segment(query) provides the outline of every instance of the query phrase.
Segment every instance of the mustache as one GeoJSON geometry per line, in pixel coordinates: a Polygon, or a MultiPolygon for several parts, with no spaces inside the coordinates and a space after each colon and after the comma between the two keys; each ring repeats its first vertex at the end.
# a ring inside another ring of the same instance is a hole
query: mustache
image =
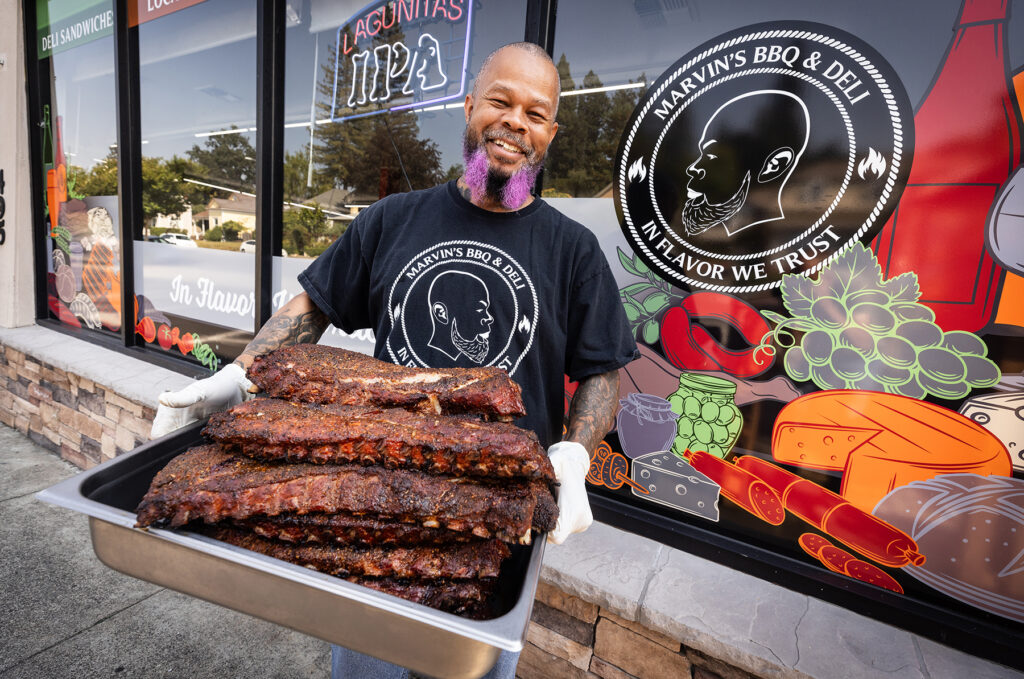
{"type": "Polygon", "coordinates": [[[536,153],[534,149],[523,136],[517,134],[509,130],[500,127],[498,128],[484,130],[482,136],[484,142],[498,140],[505,141],[515,146],[524,151],[527,163],[535,163],[536,153]]]}

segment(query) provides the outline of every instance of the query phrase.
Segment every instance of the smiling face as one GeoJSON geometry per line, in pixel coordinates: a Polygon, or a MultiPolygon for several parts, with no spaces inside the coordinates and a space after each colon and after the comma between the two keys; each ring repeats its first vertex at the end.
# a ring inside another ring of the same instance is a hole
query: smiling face
{"type": "Polygon", "coordinates": [[[559,89],[558,74],[550,60],[524,49],[512,46],[503,48],[494,54],[478,77],[473,93],[467,96],[465,103],[466,122],[465,145],[467,172],[464,178],[473,192],[473,202],[492,210],[501,205],[508,209],[516,209],[529,199],[529,190],[558,127],[555,121],[559,89]],[[508,187],[515,187],[514,195],[508,197],[508,187]],[[525,196],[522,187],[528,180],[525,196]]]}

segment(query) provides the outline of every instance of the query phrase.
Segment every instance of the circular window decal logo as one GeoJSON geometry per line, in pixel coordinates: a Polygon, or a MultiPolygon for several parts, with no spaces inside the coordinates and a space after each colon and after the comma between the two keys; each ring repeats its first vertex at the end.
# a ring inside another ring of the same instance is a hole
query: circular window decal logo
{"type": "Polygon", "coordinates": [[[913,113],[907,96],[892,68],[872,48],[847,33],[819,24],[788,22],[747,27],[716,38],[675,62],[649,89],[631,117],[616,156],[614,189],[617,214],[627,241],[652,269],[677,285],[734,293],[753,293],[779,286],[783,274],[813,274],[855,241],[869,241],[886,221],[906,184],[913,154],[913,113]]]}

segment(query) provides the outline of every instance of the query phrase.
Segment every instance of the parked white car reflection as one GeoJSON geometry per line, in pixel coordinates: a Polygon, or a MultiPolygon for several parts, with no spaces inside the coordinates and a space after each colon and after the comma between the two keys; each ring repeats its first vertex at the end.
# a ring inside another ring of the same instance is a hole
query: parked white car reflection
{"type": "Polygon", "coordinates": [[[159,238],[162,242],[174,245],[189,247],[198,247],[196,243],[187,236],[183,234],[173,233],[165,233],[159,238]]]}
{"type": "MultiPolygon", "coordinates": [[[[238,252],[245,253],[255,254],[256,250],[256,244],[255,240],[247,240],[242,243],[238,252]]],[[[282,257],[289,257],[287,250],[282,247],[281,254],[282,257]]]]}

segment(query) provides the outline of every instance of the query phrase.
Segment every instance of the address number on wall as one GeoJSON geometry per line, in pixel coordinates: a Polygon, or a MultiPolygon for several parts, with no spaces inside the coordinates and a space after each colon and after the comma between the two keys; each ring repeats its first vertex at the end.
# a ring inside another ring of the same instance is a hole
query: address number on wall
{"type": "Polygon", "coordinates": [[[4,174],[2,169],[0,169],[0,247],[4,244],[6,239],[5,224],[5,219],[6,207],[4,195],[5,182],[4,181],[4,174]]]}

